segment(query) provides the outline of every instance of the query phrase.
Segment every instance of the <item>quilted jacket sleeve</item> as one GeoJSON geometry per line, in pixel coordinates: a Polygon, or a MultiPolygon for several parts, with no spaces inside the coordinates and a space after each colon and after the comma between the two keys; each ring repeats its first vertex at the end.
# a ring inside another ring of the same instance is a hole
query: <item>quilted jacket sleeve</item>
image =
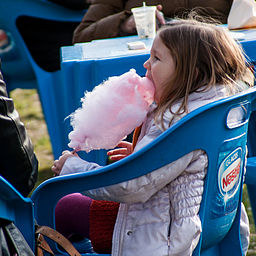
{"type": "MultiPolygon", "coordinates": [[[[91,190],[83,192],[84,194],[94,199],[114,201],[122,203],[132,203],[145,202],[153,195],[179,176],[184,171],[189,169],[189,172],[200,169],[204,169],[207,165],[207,157],[200,149],[187,154],[175,161],[143,176],[124,182],[113,185],[91,190]]],[[[80,172],[84,172],[100,168],[100,166],[94,163],[89,162],[77,157],[69,157],[65,163],[61,172],[61,175],[63,175],[80,172]]],[[[151,130],[139,141],[135,148],[136,151],[148,144],[158,136],[162,132],[155,126],[151,126],[151,130]]]]}
{"type": "Polygon", "coordinates": [[[13,100],[8,97],[6,90],[6,86],[0,71],[0,146],[0,175],[9,181],[23,196],[27,196],[33,188],[37,179],[38,171],[38,162],[33,150],[33,147],[30,139],[28,136],[23,123],[21,122],[17,111],[15,110],[13,100]]]}

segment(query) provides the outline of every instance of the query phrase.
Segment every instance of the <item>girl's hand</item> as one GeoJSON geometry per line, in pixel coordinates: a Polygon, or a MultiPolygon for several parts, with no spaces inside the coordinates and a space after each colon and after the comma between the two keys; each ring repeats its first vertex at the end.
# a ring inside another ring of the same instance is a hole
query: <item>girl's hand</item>
{"type": "Polygon", "coordinates": [[[64,151],[62,152],[62,156],[60,156],[58,160],[55,160],[53,165],[52,168],[51,168],[55,175],[56,176],[58,176],[60,173],[65,162],[69,157],[73,157],[78,156],[77,154],[69,151],[64,151]]]}
{"type": "Polygon", "coordinates": [[[117,145],[118,149],[114,149],[107,152],[107,154],[110,158],[111,161],[117,161],[124,158],[132,153],[132,143],[126,141],[122,141],[117,145]]]}
{"type": "Polygon", "coordinates": [[[132,34],[136,33],[136,26],[134,18],[134,16],[132,15],[125,20],[123,22],[120,27],[122,33],[127,34],[132,34]]]}

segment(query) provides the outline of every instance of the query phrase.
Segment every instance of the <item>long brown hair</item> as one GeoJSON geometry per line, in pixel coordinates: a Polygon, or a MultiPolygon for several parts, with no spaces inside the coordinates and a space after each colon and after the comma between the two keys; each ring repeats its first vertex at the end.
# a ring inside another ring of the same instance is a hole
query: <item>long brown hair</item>
{"type": "Polygon", "coordinates": [[[196,91],[205,90],[217,84],[222,84],[228,86],[232,92],[232,86],[239,80],[244,80],[247,73],[247,69],[245,56],[241,46],[237,44],[233,38],[221,27],[216,25],[202,22],[193,19],[177,20],[167,25],[158,31],[158,35],[164,44],[169,50],[175,62],[176,67],[173,79],[164,85],[162,94],[156,110],[156,119],[161,116],[161,122],[163,129],[163,115],[168,108],[174,116],[169,125],[170,125],[174,118],[184,113],[188,112],[188,95],[196,91]],[[176,112],[172,112],[171,106],[180,99],[182,103],[176,112]]]}

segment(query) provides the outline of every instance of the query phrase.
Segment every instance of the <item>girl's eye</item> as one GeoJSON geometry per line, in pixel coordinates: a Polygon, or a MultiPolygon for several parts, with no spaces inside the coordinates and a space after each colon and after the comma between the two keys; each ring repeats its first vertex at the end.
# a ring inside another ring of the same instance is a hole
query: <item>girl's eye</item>
{"type": "Polygon", "coordinates": [[[161,60],[156,56],[154,56],[154,59],[158,61],[161,60]]]}

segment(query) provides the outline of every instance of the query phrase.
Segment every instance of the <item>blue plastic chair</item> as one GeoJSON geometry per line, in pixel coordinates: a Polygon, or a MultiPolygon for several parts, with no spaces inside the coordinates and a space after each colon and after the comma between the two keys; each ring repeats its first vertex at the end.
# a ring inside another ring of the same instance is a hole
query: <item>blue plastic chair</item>
{"type": "Polygon", "coordinates": [[[251,206],[253,215],[254,223],[256,227],[256,111],[252,113],[250,120],[248,134],[248,155],[247,164],[246,168],[245,183],[247,186],[248,193],[251,206]]]}
{"type": "MultiPolygon", "coordinates": [[[[0,0],[0,28],[4,30],[9,37],[9,45],[4,49],[0,50],[0,57],[2,60],[2,72],[7,84],[8,92],[16,88],[37,88],[40,98],[52,145],[53,151],[55,158],[59,157],[63,149],[62,144],[62,138],[67,134],[63,135],[60,132],[64,130],[61,126],[65,125],[64,121],[65,115],[57,112],[56,107],[61,99],[60,91],[60,70],[50,72],[40,67],[33,57],[17,26],[18,26],[18,20],[24,17],[41,19],[43,21],[64,22],[68,23],[75,22],[79,24],[83,16],[85,11],[77,11],[69,9],[46,0],[0,0]]],[[[48,41],[47,34],[44,35],[48,41]]]]}
{"type": "MultiPolygon", "coordinates": [[[[10,39],[9,46],[5,49],[0,49],[0,56],[2,60],[2,71],[6,80],[8,81],[8,86],[9,90],[17,88],[37,88],[37,78],[35,72],[37,72],[37,66],[31,58],[31,54],[28,50],[27,46],[24,41],[17,26],[17,22],[21,17],[36,18],[41,19],[42,21],[55,21],[68,23],[73,22],[79,24],[85,11],[76,10],[72,10],[46,0],[0,0],[0,28],[5,30],[10,39]]],[[[48,34],[45,34],[45,38],[47,39],[48,34]]]]}
{"type": "MultiPolygon", "coordinates": [[[[254,223],[256,227],[256,111],[254,111],[251,115],[248,132],[248,144],[247,142],[248,148],[248,157],[246,170],[245,181],[246,186],[247,184],[247,189],[250,203],[253,215],[254,223]]],[[[254,64],[254,69],[255,79],[256,77],[256,63],[255,59],[252,63],[253,66],[254,64]]],[[[255,87],[256,85],[256,79],[255,81],[255,87]]]]}
{"type": "MultiPolygon", "coordinates": [[[[167,164],[196,149],[202,149],[208,154],[209,164],[204,187],[204,192],[199,214],[202,222],[202,234],[198,245],[193,255],[242,255],[239,232],[240,228],[240,209],[242,192],[245,151],[247,138],[248,121],[252,108],[255,108],[256,96],[256,87],[247,92],[211,103],[196,110],[187,115],[144,148],[122,160],[104,167],[100,169],[83,173],[57,177],[44,181],[34,192],[31,198],[34,203],[35,217],[39,225],[46,225],[55,228],[54,210],[59,199],[68,194],[110,185],[138,177],[155,170],[167,164]],[[234,110],[241,110],[243,114],[241,120],[236,123],[231,123],[229,117],[234,110]]],[[[51,246],[58,256],[63,254],[52,241],[51,246]]]]}
{"type": "Polygon", "coordinates": [[[247,186],[248,193],[252,211],[253,215],[254,223],[256,226],[256,201],[255,203],[256,195],[256,157],[250,157],[249,159],[248,157],[246,168],[245,183],[247,186]]]}
{"type": "Polygon", "coordinates": [[[30,198],[24,198],[10,183],[0,176],[0,218],[7,220],[12,221],[21,232],[30,247],[34,251],[35,247],[35,243],[34,236],[35,232],[34,223],[34,218],[33,203],[30,198]]]}

